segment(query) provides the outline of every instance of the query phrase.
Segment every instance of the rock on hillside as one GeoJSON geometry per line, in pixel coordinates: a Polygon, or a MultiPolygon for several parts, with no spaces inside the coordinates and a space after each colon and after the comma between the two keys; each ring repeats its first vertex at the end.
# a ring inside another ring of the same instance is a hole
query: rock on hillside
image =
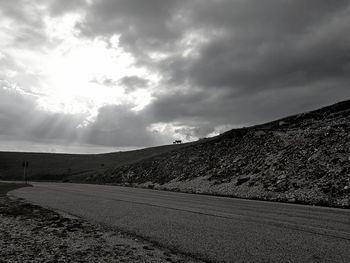
{"type": "Polygon", "coordinates": [[[343,207],[350,207],[350,101],[345,101],[340,103],[314,111],[297,115],[265,124],[246,128],[232,130],[211,139],[129,165],[124,166],[109,170],[101,175],[90,176],[87,181],[97,183],[114,183],[144,187],[190,192],[223,195],[245,198],[282,201],[343,207]]]}

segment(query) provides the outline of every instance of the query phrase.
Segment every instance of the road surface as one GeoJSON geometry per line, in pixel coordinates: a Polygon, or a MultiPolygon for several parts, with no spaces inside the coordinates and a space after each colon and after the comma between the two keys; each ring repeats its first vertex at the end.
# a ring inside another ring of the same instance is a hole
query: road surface
{"type": "Polygon", "coordinates": [[[164,246],[197,256],[203,259],[220,262],[350,262],[350,210],[327,208],[268,202],[189,194],[143,189],[99,185],[52,183],[33,183],[34,187],[23,188],[13,191],[11,195],[23,198],[40,205],[67,212],[100,223],[147,238],[164,246]]]}

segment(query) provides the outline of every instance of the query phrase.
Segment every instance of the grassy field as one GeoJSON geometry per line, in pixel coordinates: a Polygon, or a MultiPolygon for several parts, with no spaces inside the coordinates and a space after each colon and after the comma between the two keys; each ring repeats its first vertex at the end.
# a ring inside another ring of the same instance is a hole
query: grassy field
{"type": "Polygon", "coordinates": [[[28,180],[76,181],[80,181],[80,179],[92,174],[101,174],[113,167],[113,168],[133,163],[149,157],[151,157],[174,150],[188,146],[190,144],[181,144],[179,145],[169,145],[147,148],[139,150],[101,154],[80,155],[76,154],[64,154],[42,153],[12,152],[0,152],[0,179],[5,180],[23,180],[23,173],[22,162],[26,161],[30,162],[27,171],[28,180]]]}

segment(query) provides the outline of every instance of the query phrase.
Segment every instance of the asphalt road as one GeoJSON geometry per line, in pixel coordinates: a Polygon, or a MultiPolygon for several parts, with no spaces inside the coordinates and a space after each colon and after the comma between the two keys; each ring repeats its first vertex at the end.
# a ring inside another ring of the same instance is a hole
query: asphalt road
{"type": "Polygon", "coordinates": [[[60,210],[142,236],[165,246],[209,260],[219,262],[346,262],[350,262],[350,210],[316,207],[208,196],[112,186],[56,183],[33,183],[34,187],[29,187],[16,190],[10,194],[23,198],[40,205],[60,210]]]}

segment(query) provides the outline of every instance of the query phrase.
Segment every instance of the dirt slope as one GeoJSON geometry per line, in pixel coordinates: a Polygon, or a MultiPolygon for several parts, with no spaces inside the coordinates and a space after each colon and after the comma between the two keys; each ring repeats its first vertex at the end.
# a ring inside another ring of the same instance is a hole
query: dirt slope
{"type": "Polygon", "coordinates": [[[350,101],[345,101],[340,103],[314,111],[293,116],[265,124],[247,128],[235,129],[208,140],[131,164],[109,169],[102,174],[87,176],[86,181],[96,183],[113,183],[189,192],[215,194],[258,199],[283,201],[322,205],[350,207],[350,101]]]}

